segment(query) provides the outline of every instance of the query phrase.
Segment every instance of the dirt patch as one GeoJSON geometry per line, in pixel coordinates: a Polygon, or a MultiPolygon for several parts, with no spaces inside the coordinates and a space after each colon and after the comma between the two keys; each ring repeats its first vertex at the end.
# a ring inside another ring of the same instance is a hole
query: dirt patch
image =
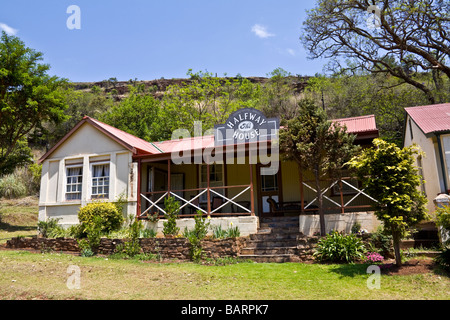
{"type": "Polygon", "coordinates": [[[395,265],[395,261],[389,261],[384,263],[380,265],[382,274],[391,275],[403,275],[424,274],[429,273],[433,271],[436,265],[432,258],[425,258],[423,259],[411,259],[404,263],[399,267],[395,265]]]}

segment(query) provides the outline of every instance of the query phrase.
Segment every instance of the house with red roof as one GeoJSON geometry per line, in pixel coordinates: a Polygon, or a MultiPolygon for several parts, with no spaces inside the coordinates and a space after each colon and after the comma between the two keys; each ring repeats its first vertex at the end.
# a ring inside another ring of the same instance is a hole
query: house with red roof
{"type": "Polygon", "coordinates": [[[434,199],[440,194],[448,194],[450,187],[450,103],[439,104],[413,107],[406,108],[404,136],[403,142],[404,146],[418,145],[425,154],[417,157],[417,166],[424,182],[421,187],[428,199],[428,210],[432,213],[435,209],[434,199]]]}
{"type": "MultiPolygon", "coordinates": [[[[277,119],[268,119],[259,111],[252,109],[242,109],[232,114],[223,128],[232,131],[231,140],[218,138],[218,128],[213,134],[193,137],[173,133],[172,140],[153,142],[146,141],[92,118],[86,116],[40,159],[42,166],[41,189],[39,203],[39,219],[58,218],[63,226],[69,226],[78,223],[77,215],[79,208],[93,201],[115,201],[121,198],[127,201],[126,210],[128,214],[133,214],[159,233],[162,229],[162,220],[155,223],[148,218],[157,214],[162,218],[165,212],[164,199],[174,197],[180,204],[179,226],[181,230],[194,224],[193,216],[199,211],[211,217],[211,224],[220,225],[225,228],[232,224],[239,227],[242,235],[257,233],[264,218],[276,217],[295,217],[301,232],[307,235],[319,231],[316,196],[312,173],[299,171],[296,162],[280,160],[278,144],[273,142],[273,133],[279,130],[277,119]],[[256,140],[237,141],[238,136],[256,136],[256,140]],[[266,134],[258,126],[272,128],[271,134],[266,134]],[[267,161],[251,161],[264,157],[267,161]]],[[[340,181],[323,180],[328,230],[337,229],[349,232],[354,223],[358,222],[369,231],[377,226],[376,218],[369,212],[374,200],[364,193],[359,182],[351,176],[344,176],[340,181]]],[[[356,135],[355,143],[368,147],[378,134],[374,115],[333,120],[347,127],[347,131],[356,135]]]]}

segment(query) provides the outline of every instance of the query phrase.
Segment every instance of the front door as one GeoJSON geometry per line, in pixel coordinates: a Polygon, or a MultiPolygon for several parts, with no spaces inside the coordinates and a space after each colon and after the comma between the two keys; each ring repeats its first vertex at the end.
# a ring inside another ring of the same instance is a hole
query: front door
{"type": "Polygon", "coordinates": [[[263,166],[259,165],[257,167],[258,195],[258,203],[259,213],[261,217],[270,216],[274,216],[279,215],[267,200],[270,198],[276,203],[282,202],[281,181],[281,173],[279,169],[277,173],[270,175],[262,175],[261,170],[263,166]]]}

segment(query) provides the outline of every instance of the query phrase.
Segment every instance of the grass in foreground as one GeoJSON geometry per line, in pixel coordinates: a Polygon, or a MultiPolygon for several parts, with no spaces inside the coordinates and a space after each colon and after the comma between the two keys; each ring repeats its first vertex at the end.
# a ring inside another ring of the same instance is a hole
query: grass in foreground
{"type": "Polygon", "coordinates": [[[432,273],[406,276],[382,276],[380,289],[367,289],[368,274],[365,265],[331,265],[288,263],[280,264],[270,264],[243,263],[224,266],[207,266],[190,263],[166,264],[128,260],[113,260],[102,257],[83,258],[78,256],[52,253],[39,254],[22,251],[0,251],[0,298],[5,299],[162,299],[168,300],[179,299],[281,299],[286,300],[317,299],[450,299],[450,278],[432,273]],[[71,274],[66,271],[71,264],[80,267],[80,289],[68,289],[66,283],[71,274]]]}
{"type": "Polygon", "coordinates": [[[9,238],[20,236],[29,236],[37,234],[38,206],[38,197],[27,197],[25,198],[8,200],[4,199],[0,199],[0,244],[4,244],[9,238]]]}

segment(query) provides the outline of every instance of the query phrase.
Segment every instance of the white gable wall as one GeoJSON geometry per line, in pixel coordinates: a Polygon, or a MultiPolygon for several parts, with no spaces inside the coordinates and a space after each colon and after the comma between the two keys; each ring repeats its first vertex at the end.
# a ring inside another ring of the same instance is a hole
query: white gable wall
{"type": "Polygon", "coordinates": [[[104,201],[114,201],[121,197],[129,200],[127,208],[128,213],[135,213],[137,197],[135,190],[129,184],[136,185],[137,169],[136,164],[132,162],[132,153],[127,149],[88,123],[85,123],[58,147],[42,164],[42,172],[39,208],[39,220],[46,220],[50,218],[60,218],[60,224],[67,226],[78,223],[77,213],[80,207],[92,201],[92,164],[97,163],[109,164],[109,198],[104,201]],[[81,199],[68,200],[66,196],[67,166],[82,166],[82,180],[81,199]]]}
{"type": "MultiPolygon", "coordinates": [[[[431,212],[434,212],[435,208],[433,200],[439,193],[443,192],[443,185],[440,160],[437,139],[434,137],[426,137],[425,135],[412,119],[408,115],[407,118],[405,131],[404,146],[409,146],[416,143],[425,154],[422,158],[423,177],[425,181],[425,190],[428,201],[427,209],[431,212]]],[[[418,166],[417,161],[416,164],[418,166]]]]}

